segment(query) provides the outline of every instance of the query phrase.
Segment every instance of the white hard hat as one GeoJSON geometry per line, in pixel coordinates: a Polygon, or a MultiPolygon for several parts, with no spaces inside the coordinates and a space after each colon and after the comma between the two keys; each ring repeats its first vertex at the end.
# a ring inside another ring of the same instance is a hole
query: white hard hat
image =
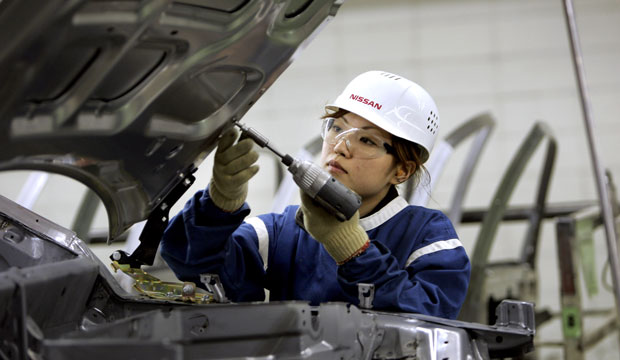
{"type": "Polygon", "coordinates": [[[340,108],[356,114],[364,118],[390,133],[396,136],[417,144],[424,150],[420,157],[423,162],[427,160],[434,144],[439,126],[439,114],[435,103],[429,94],[418,84],[397,75],[381,71],[369,71],[359,75],[351,81],[333,103],[327,105],[326,109],[336,111],[340,108]]]}

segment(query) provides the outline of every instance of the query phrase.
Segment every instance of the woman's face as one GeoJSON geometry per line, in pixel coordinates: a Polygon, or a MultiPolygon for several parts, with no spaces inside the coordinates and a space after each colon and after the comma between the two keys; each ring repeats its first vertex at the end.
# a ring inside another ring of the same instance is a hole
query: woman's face
{"type": "MultiPolygon", "coordinates": [[[[394,156],[387,153],[375,158],[362,158],[355,156],[356,152],[354,148],[349,148],[345,141],[340,141],[333,145],[324,140],[321,157],[321,165],[334,177],[362,197],[362,207],[359,212],[362,216],[379,203],[387,193],[391,184],[397,184],[397,168],[394,156]]],[[[364,118],[352,113],[348,113],[337,120],[348,127],[368,130],[384,139],[391,146],[391,135],[386,131],[378,127],[364,118]]]]}

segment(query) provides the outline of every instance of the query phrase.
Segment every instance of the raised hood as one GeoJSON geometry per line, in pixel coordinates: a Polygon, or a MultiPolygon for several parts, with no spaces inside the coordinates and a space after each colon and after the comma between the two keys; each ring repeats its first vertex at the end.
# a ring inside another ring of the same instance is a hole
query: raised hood
{"type": "Polygon", "coordinates": [[[147,218],[178,185],[184,182],[214,147],[219,133],[231,126],[231,119],[241,118],[290,63],[293,56],[336,12],[343,0],[144,0],[140,1],[68,0],[1,0],[0,5],[0,142],[0,170],[19,169],[41,170],[65,175],[84,183],[99,195],[108,211],[110,240],[117,237],[133,224],[147,218]]]}

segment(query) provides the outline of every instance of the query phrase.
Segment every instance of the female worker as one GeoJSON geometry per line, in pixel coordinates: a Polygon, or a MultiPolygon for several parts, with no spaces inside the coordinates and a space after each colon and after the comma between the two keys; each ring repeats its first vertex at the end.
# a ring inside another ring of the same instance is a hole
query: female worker
{"type": "Polygon", "coordinates": [[[246,219],[251,209],[245,202],[248,181],[258,170],[257,155],[249,138],[235,143],[237,131],[227,131],[219,141],[214,160],[213,177],[207,190],[197,192],[180,213],[172,219],[163,237],[162,255],[180,280],[199,282],[199,274],[208,273],[218,274],[229,298],[235,301],[263,301],[265,288],[270,291],[270,300],[306,300],[314,304],[331,301],[341,301],[358,304],[358,283],[373,284],[375,288],[373,309],[420,313],[447,318],[456,318],[466,294],[470,271],[469,260],[450,221],[439,211],[408,205],[394,186],[420,174],[436,137],[439,121],[436,105],[426,90],[406,79],[386,72],[369,71],[353,79],[334,103],[327,106],[321,129],[323,143],[320,165],[334,177],[361,196],[362,202],[358,212],[349,220],[340,222],[306,195],[301,194],[301,206],[289,206],[280,214],[272,213],[246,219]]]}

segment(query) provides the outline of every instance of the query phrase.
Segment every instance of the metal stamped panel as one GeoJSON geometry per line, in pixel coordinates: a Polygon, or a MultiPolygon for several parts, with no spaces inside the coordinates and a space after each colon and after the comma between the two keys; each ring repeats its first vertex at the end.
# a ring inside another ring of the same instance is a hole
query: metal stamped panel
{"type": "Polygon", "coordinates": [[[133,223],[146,219],[168,193],[197,167],[213,148],[220,132],[231,125],[230,119],[242,117],[292,61],[292,57],[338,11],[341,1],[246,0],[242,1],[197,0],[103,1],[70,1],[4,0],[0,9],[0,41],[4,44],[0,54],[0,119],[0,141],[4,144],[0,159],[0,169],[36,169],[67,175],[87,185],[97,193],[105,205],[109,216],[110,238],[116,238],[133,223]]]}

